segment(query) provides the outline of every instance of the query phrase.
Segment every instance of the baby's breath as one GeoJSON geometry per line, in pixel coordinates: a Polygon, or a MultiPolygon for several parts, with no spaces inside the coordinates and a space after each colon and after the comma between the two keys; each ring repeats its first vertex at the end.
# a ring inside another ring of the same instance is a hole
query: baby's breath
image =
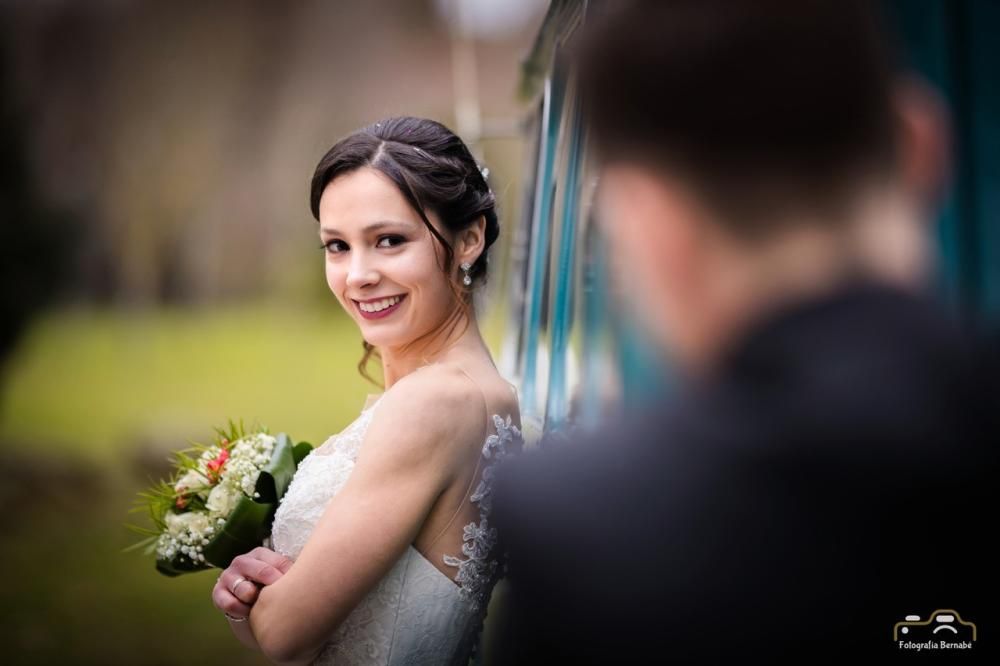
{"type": "Polygon", "coordinates": [[[277,439],[260,426],[248,435],[241,421],[238,425],[231,420],[227,429],[216,428],[217,437],[213,444],[205,445],[192,442],[193,446],[174,453],[175,472],[170,481],[157,481],[148,491],[140,492],[133,511],[148,511],[155,529],[126,525],[131,529],[147,537],[128,549],[145,545],[161,559],[172,560],[176,555],[181,562],[205,563],[203,549],[226,521],[236,504],[244,497],[258,497],[255,488],[260,472],[268,465],[277,439]]]}

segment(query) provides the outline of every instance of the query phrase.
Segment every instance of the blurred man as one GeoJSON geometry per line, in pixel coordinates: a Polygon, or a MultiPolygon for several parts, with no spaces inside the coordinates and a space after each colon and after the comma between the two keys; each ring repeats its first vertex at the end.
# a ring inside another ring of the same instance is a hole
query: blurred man
{"type": "Polygon", "coordinates": [[[674,396],[622,422],[608,424],[584,441],[551,446],[507,466],[497,481],[494,517],[509,553],[510,596],[498,625],[503,663],[628,663],[642,658],[681,663],[768,662],[793,656],[798,663],[917,657],[895,623],[948,608],[960,616],[934,640],[961,641],[977,622],[978,640],[970,647],[945,648],[942,659],[983,657],[995,639],[996,550],[991,535],[996,505],[996,384],[986,356],[928,297],[928,218],[945,176],[944,115],[928,90],[897,72],[872,1],[694,1],[608,2],[609,11],[589,21],[575,47],[585,111],[602,168],[599,201],[618,291],[668,353],[684,379],[674,396]]]}

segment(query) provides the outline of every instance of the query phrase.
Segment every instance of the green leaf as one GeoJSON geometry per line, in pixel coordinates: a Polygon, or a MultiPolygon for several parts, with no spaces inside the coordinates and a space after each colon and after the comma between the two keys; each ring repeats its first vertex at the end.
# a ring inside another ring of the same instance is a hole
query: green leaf
{"type": "Polygon", "coordinates": [[[275,503],[264,503],[242,496],[221,529],[203,548],[203,554],[207,563],[220,568],[227,568],[237,555],[245,553],[262,544],[263,539],[267,536],[276,507],[275,503]]]}
{"type": "Polygon", "coordinates": [[[313,445],[308,442],[303,441],[296,444],[293,448],[293,456],[297,467],[302,461],[313,449],[313,445]]]}
{"type": "Polygon", "coordinates": [[[271,455],[271,459],[261,471],[256,482],[255,491],[258,495],[257,501],[265,503],[276,503],[279,497],[283,496],[295,473],[297,465],[294,458],[291,441],[286,433],[279,433],[276,437],[276,442],[271,455]]]}
{"type": "Polygon", "coordinates": [[[130,525],[125,526],[139,533],[148,534],[147,538],[134,543],[121,549],[120,552],[124,553],[132,551],[145,546],[147,553],[149,550],[149,546],[153,545],[155,550],[155,544],[158,540],[159,536],[159,532],[155,532],[141,527],[130,525]]]}

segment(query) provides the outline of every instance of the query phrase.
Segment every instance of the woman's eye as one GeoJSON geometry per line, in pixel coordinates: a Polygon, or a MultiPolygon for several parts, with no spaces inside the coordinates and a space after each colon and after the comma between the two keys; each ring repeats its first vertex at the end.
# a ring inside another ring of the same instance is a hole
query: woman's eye
{"type": "Polygon", "coordinates": [[[380,245],[383,241],[390,240],[395,241],[392,245],[382,245],[382,247],[395,247],[405,241],[403,237],[393,235],[395,236],[384,236],[378,240],[380,245]]]}
{"type": "MultiPolygon", "coordinates": [[[[393,248],[406,241],[404,237],[396,235],[384,236],[379,239],[377,246],[384,248],[393,248]],[[388,244],[383,244],[384,241],[392,241],[388,244]]],[[[332,240],[320,245],[321,248],[332,254],[341,253],[347,247],[341,240],[332,240]]]]}

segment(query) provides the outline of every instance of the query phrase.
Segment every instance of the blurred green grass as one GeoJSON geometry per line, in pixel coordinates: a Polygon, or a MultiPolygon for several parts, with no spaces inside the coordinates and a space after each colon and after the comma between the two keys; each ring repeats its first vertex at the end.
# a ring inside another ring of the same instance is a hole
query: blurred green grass
{"type": "MultiPolygon", "coordinates": [[[[362,352],[360,335],[354,323],[336,307],[324,312],[301,311],[268,304],[244,304],[202,310],[158,309],[140,313],[85,310],[52,312],[35,323],[22,348],[10,363],[0,404],[0,440],[7,442],[45,442],[51,453],[77,455],[104,463],[145,437],[176,438],[180,447],[189,438],[201,441],[210,438],[213,425],[224,425],[228,417],[258,420],[275,431],[286,430],[295,438],[318,443],[356,417],[367,393],[381,390],[361,377],[355,368],[362,352]]],[[[371,375],[380,378],[377,366],[372,366],[371,375]]]]}
{"type": "Polygon", "coordinates": [[[263,655],[243,647],[232,635],[223,616],[211,605],[210,593],[218,571],[210,571],[169,579],[155,572],[150,558],[118,551],[127,541],[119,524],[121,491],[111,491],[98,502],[82,497],[78,506],[61,505],[36,508],[18,516],[18,524],[11,529],[5,527],[7,543],[0,553],[0,565],[7,571],[0,619],[5,645],[4,664],[267,664],[263,655]]]}

